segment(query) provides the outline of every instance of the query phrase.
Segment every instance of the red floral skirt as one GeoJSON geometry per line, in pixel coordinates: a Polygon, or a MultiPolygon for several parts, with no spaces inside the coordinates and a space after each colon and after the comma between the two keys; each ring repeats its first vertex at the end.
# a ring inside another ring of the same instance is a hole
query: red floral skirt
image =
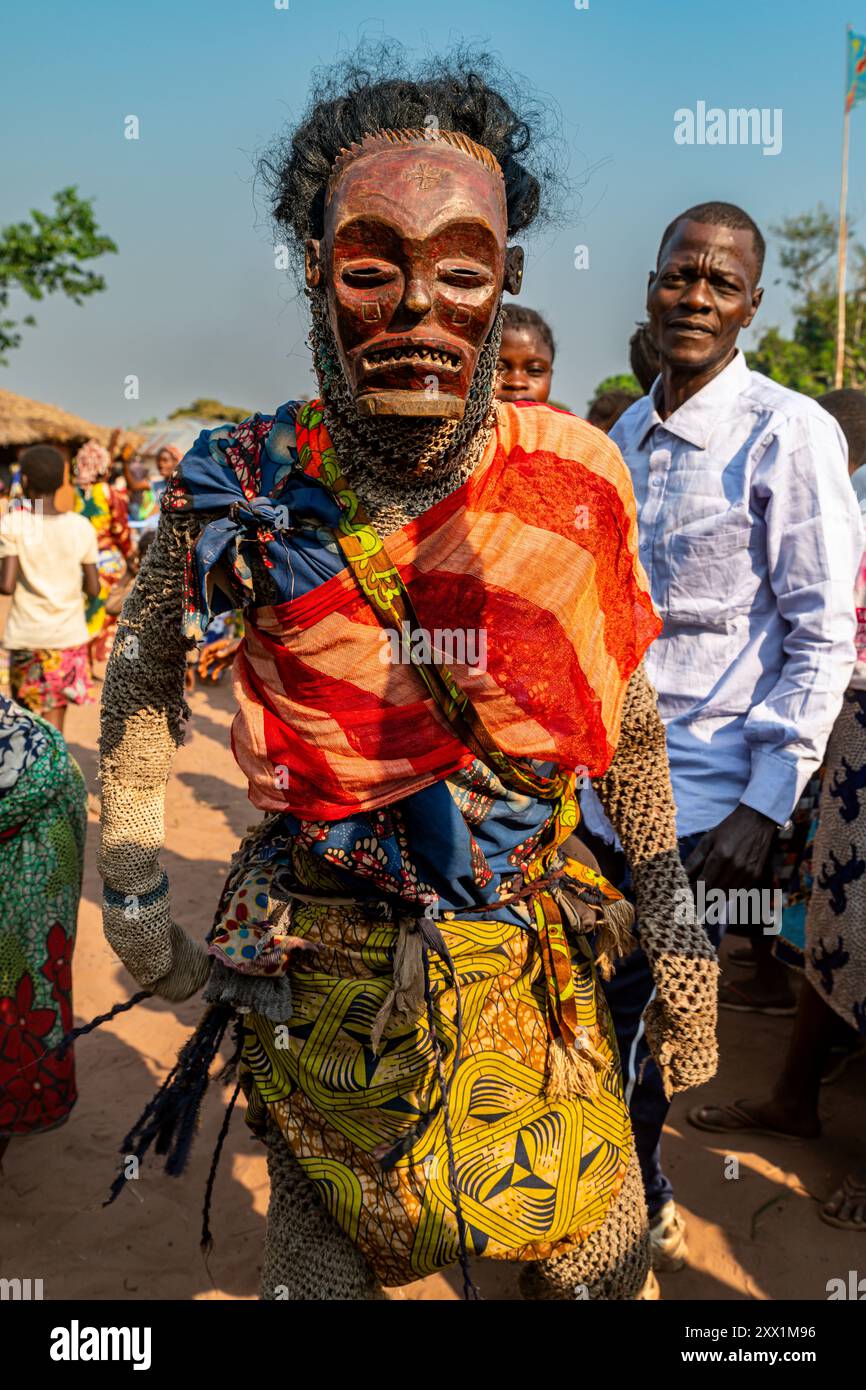
{"type": "Polygon", "coordinates": [[[47,754],[23,772],[16,785],[0,797],[0,1137],[19,1136],[54,1128],[65,1120],[77,1099],[73,1048],[61,1055],[61,1039],[73,1029],[72,966],[81,881],[86,818],[86,792],[80,771],[69,756],[60,733],[49,730],[47,754]]]}
{"type": "Polygon", "coordinates": [[[70,704],[82,705],[93,702],[93,687],[88,668],[87,644],[72,648],[20,650],[10,651],[9,674],[10,689],[14,699],[25,708],[36,714],[65,707],[70,704]]]}

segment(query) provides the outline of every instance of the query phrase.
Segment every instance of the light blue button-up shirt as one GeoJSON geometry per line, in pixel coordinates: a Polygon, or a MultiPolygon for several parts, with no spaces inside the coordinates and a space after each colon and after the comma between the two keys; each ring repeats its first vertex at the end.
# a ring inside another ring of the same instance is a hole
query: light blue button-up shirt
{"type": "MultiPolygon", "coordinates": [[[[665,420],[660,417],[661,380],[620,418],[611,432],[631,472],[638,508],[640,555],[664,629],[645,657],[665,724],[680,836],[713,828],[741,801],[781,824],[789,819],[807,779],[820,763],[855,662],[854,584],[863,547],[860,514],[847,471],[847,446],[837,423],[815,402],[749,370],[740,351],[729,366],[665,420]]],[[[585,798],[588,828],[599,830],[597,801],[585,798]]]]}

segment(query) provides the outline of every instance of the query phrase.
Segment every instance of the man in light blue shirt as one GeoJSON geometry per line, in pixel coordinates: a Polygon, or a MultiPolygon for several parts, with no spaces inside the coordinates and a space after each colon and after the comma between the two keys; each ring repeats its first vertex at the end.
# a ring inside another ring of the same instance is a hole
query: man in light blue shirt
{"type": "MultiPolygon", "coordinates": [[[[862,547],[861,522],[848,476],[845,439],[835,421],[815,402],[749,370],[735,340],[760,307],[764,241],[751,217],[729,204],[710,202],[682,213],[663,233],[656,270],[650,273],[647,307],[662,369],[649,394],[626,411],[610,432],[632,473],[638,508],[641,557],[665,629],[645,658],[665,724],[683,861],[700,895],[760,886],[776,829],[788,820],[811,773],[819,766],[855,660],[853,589],[862,547]]],[[[682,1227],[660,1164],[658,1145],[667,1106],[651,1062],[638,1082],[644,1049],[640,1019],[653,985],[640,951],[624,964],[609,992],[620,1041],[656,1245],[674,1268],[684,1255],[682,1227]]],[[[757,976],[730,995],[733,1007],[791,1009],[790,988],[774,974],[782,969],[759,947],[757,976]]],[[[587,829],[604,832],[590,796],[585,803],[587,829]]]]}

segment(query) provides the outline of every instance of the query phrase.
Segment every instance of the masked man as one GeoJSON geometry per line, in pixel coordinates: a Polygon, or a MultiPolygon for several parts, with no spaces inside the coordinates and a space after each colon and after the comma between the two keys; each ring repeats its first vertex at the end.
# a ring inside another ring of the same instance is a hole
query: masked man
{"type": "Polygon", "coordinates": [[[268,1143],[271,1195],[262,1288],[264,1298],[367,1298],[473,1255],[525,1260],[529,1296],[635,1298],[648,1275],[646,1215],[610,1022],[597,983],[591,940],[602,963],[622,952],[629,911],[608,883],[580,858],[574,771],[595,778],[632,864],[644,944],[658,984],[646,1027],[670,1091],[702,1082],[715,1071],[716,958],[691,916],[675,927],[674,898],[689,892],[679,860],[662,727],[640,661],[660,627],[638,560],[633,492],[617,448],[574,416],[493,401],[504,291],[518,292],[523,254],[508,242],[534,219],[542,190],[520,159],[529,129],[480,76],[456,70],[427,79],[354,83],[313,107],[274,173],[276,220],[304,253],[320,399],[202,434],[168,486],[157,538],[125,609],[102,703],[103,868],[106,936],[138,981],[170,1001],[204,989],[210,1008],[182,1060],[172,1105],[195,1090],[189,1074],[232,1015],[241,1022],[247,1118],[268,1143]],[[172,921],[161,850],[165,785],[183,721],[184,654],[214,614],[243,607],[247,634],[234,668],[233,750],[264,820],[240,844],[205,948],[172,921]]]}

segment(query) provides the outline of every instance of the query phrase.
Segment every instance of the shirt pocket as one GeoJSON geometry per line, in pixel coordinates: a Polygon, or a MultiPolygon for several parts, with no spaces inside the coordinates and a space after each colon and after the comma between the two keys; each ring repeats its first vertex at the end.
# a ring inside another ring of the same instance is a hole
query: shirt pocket
{"type": "Polygon", "coordinates": [[[737,618],[751,608],[761,582],[757,553],[760,542],[754,528],[747,524],[734,526],[716,521],[710,528],[705,522],[701,529],[676,532],[671,539],[668,598],[668,616],[671,623],[698,626],[722,632],[731,630],[737,618]]]}

